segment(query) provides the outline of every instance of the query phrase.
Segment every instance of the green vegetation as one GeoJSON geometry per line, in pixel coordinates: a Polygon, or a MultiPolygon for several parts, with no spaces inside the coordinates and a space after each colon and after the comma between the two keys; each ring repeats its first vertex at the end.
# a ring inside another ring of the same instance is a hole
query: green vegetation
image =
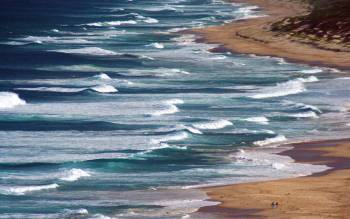
{"type": "Polygon", "coordinates": [[[280,34],[286,34],[290,36],[317,41],[325,41],[337,44],[349,45],[350,41],[350,0],[308,0],[311,6],[310,13],[304,16],[286,18],[272,25],[272,30],[277,32],[280,34]]]}

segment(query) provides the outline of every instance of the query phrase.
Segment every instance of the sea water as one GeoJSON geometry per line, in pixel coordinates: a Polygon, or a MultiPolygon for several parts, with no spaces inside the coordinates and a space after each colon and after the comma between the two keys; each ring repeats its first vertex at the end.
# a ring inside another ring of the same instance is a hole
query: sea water
{"type": "Polygon", "coordinates": [[[188,213],[202,206],[216,204],[205,200],[205,194],[193,188],[203,186],[300,176],[324,170],[328,167],[293,163],[292,159],[275,154],[283,143],[324,138],[347,137],[350,123],[347,108],[350,80],[341,71],[289,63],[279,58],[244,55],[229,52],[213,53],[207,51],[218,46],[195,42],[198,36],[180,31],[188,29],[222,24],[237,20],[264,15],[256,7],[208,0],[171,0],[166,1],[134,0],[16,1],[1,1],[0,28],[0,218],[188,218],[188,213]]]}

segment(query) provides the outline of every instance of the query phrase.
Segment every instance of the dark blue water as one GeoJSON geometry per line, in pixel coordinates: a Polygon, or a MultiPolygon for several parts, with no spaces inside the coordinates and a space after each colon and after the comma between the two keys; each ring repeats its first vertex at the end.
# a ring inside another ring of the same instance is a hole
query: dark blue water
{"type": "Polygon", "coordinates": [[[43,1],[6,1],[1,2],[0,25],[0,218],[180,218],[199,207],[208,204],[203,193],[192,188],[197,186],[240,182],[305,175],[326,168],[293,163],[291,159],[272,154],[280,149],[279,145],[285,142],[345,136],[349,129],[349,119],[346,111],[350,80],[337,70],[290,64],[279,58],[250,56],[227,52],[212,53],[207,50],[218,46],[194,42],[197,36],[177,31],[198,27],[223,24],[231,21],[261,15],[256,7],[205,0],[151,1],[82,0],[68,1],[57,0],[43,1]]]}

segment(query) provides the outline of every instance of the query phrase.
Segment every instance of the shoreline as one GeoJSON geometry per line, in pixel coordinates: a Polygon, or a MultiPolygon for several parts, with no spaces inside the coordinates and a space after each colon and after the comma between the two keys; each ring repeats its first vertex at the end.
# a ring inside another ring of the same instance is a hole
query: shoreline
{"type": "Polygon", "coordinates": [[[309,13],[308,5],[285,0],[281,1],[277,0],[234,0],[233,3],[243,3],[249,5],[256,5],[266,16],[256,17],[234,21],[230,23],[219,26],[212,26],[204,28],[189,31],[201,36],[201,41],[211,44],[218,44],[227,49],[242,54],[253,54],[263,56],[269,56],[282,58],[292,62],[307,64],[312,66],[334,68],[345,71],[350,71],[350,53],[346,49],[339,51],[334,51],[325,44],[323,48],[318,45],[310,43],[302,42],[295,38],[289,38],[285,36],[277,36],[277,33],[270,31],[271,25],[272,24],[286,17],[292,17],[309,13]]]}
{"type": "Polygon", "coordinates": [[[306,176],[276,180],[228,185],[203,188],[202,190],[206,192],[210,199],[221,202],[219,205],[203,207],[198,210],[199,215],[214,215],[220,218],[295,218],[344,218],[350,214],[350,195],[346,195],[350,192],[350,139],[339,139],[290,144],[292,148],[278,154],[291,157],[298,163],[320,164],[329,166],[332,169],[306,176]],[[271,203],[275,201],[279,203],[279,208],[271,208],[271,203]]]}
{"type": "MultiPolygon", "coordinates": [[[[350,214],[350,195],[346,195],[350,190],[350,139],[340,139],[287,144],[292,147],[278,154],[291,157],[297,163],[319,164],[330,166],[329,170],[316,173],[306,176],[275,180],[210,187],[201,189],[209,196],[209,200],[220,202],[222,204],[211,206],[203,207],[193,214],[194,218],[212,218],[214,214],[216,218],[344,218],[350,214]],[[272,208],[271,203],[276,201],[280,204],[277,208],[272,208]]],[[[334,68],[346,71],[350,71],[350,52],[344,51],[336,51],[282,36],[278,36],[269,29],[271,24],[285,17],[303,15],[308,12],[308,5],[289,1],[265,0],[243,0],[233,2],[256,5],[268,16],[236,21],[225,25],[192,30],[191,32],[201,36],[200,41],[221,45],[215,50],[227,50],[242,54],[251,54],[283,58],[292,62],[307,64],[312,66],[334,68]]]]}

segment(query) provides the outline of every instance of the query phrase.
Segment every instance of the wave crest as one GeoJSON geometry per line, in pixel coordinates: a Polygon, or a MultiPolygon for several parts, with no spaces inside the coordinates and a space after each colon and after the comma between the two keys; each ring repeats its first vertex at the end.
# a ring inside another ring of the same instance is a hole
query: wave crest
{"type": "Polygon", "coordinates": [[[220,120],[207,122],[202,122],[193,124],[193,127],[200,129],[206,129],[210,130],[211,129],[221,129],[225,127],[233,125],[233,123],[227,120],[223,120],[224,119],[220,120]]]}
{"type": "Polygon", "coordinates": [[[95,78],[103,80],[111,80],[111,79],[107,74],[103,73],[102,73],[98,75],[93,76],[95,77],[95,78]]]}
{"type": "Polygon", "coordinates": [[[119,53],[114,52],[110,50],[103,49],[98,47],[83,47],[85,48],[71,49],[67,49],[53,50],[51,51],[58,52],[72,54],[88,55],[93,56],[110,56],[119,55],[119,53]]]}
{"type": "Polygon", "coordinates": [[[178,107],[176,105],[185,103],[184,102],[184,101],[180,99],[169,99],[171,100],[164,101],[165,107],[166,108],[152,113],[150,114],[154,116],[159,116],[169,114],[173,114],[179,111],[178,107]]]}
{"type": "Polygon", "coordinates": [[[99,86],[95,86],[91,88],[94,91],[101,93],[115,93],[119,91],[114,87],[110,85],[97,85],[99,86]]]}
{"type": "Polygon", "coordinates": [[[36,186],[21,186],[4,188],[0,188],[0,193],[6,195],[24,195],[29,192],[33,192],[43,190],[54,189],[59,187],[59,185],[55,183],[53,184],[44,185],[36,186]]]}
{"type": "Polygon", "coordinates": [[[259,146],[264,146],[273,144],[283,142],[287,140],[287,138],[283,135],[278,135],[272,138],[266,138],[265,140],[257,141],[254,142],[254,145],[259,146]]]}
{"type": "Polygon", "coordinates": [[[129,24],[137,24],[137,21],[131,20],[128,20],[124,21],[116,21],[102,22],[98,22],[85,24],[88,26],[96,27],[111,26],[117,26],[129,24]]]}
{"type": "Polygon", "coordinates": [[[67,181],[76,181],[80,178],[83,177],[87,177],[91,176],[90,173],[87,172],[83,170],[74,168],[72,169],[71,169],[65,172],[61,178],[59,178],[60,180],[67,181]]]}
{"type": "Polygon", "coordinates": [[[269,121],[266,117],[262,116],[258,116],[260,117],[251,117],[243,120],[245,120],[245,121],[257,123],[266,125],[270,122],[269,121]]]}
{"type": "Polygon", "coordinates": [[[315,82],[318,81],[317,77],[313,76],[311,76],[307,78],[299,78],[282,83],[278,83],[277,85],[272,87],[262,88],[260,93],[250,96],[252,98],[257,99],[261,99],[274,97],[285,96],[300,93],[306,91],[304,84],[305,83],[315,82]]]}
{"type": "Polygon", "coordinates": [[[188,138],[188,134],[185,132],[181,132],[174,134],[165,136],[161,138],[153,139],[151,141],[152,144],[158,144],[165,143],[171,141],[178,141],[183,140],[187,138],[188,138]]]}
{"type": "Polygon", "coordinates": [[[18,94],[10,92],[0,92],[0,109],[8,108],[12,108],[19,105],[24,105],[27,103],[19,97],[18,94]]]}

